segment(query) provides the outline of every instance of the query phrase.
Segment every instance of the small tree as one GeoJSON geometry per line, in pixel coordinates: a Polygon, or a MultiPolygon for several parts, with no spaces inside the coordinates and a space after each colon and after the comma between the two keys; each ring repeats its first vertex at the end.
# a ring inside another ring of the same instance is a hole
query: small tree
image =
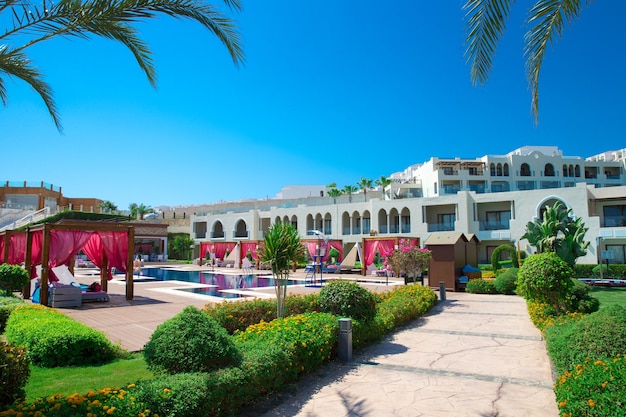
{"type": "Polygon", "coordinates": [[[176,235],[173,240],[168,241],[168,250],[173,258],[188,260],[191,258],[191,249],[193,246],[194,242],[189,236],[183,235],[176,235]]]}
{"type": "Polygon", "coordinates": [[[518,273],[517,288],[517,293],[527,299],[548,303],[554,307],[556,313],[559,314],[562,305],[565,301],[573,285],[571,278],[573,275],[573,271],[566,262],[561,259],[556,253],[550,252],[546,252],[540,254],[532,255],[526,259],[518,273]]]}
{"type": "Polygon", "coordinates": [[[291,268],[296,261],[303,256],[304,248],[302,244],[297,230],[293,225],[280,222],[272,225],[269,230],[265,233],[263,246],[258,251],[260,260],[270,265],[275,281],[275,286],[277,301],[277,317],[280,318],[284,317],[284,308],[287,291],[287,282],[291,268]]]}
{"type": "Polygon", "coordinates": [[[385,261],[386,265],[390,266],[398,278],[401,273],[405,273],[407,278],[411,277],[417,277],[424,269],[428,267],[432,254],[430,250],[421,248],[417,245],[411,246],[410,241],[405,239],[400,239],[398,249],[395,249],[391,254],[387,256],[385,261]]]}
{"type": "Polygon", "coordinates": [[[29,282],[30,278],[28,273],[22,266],[6,264],[0,264],[0,295],[12,296],[14,291],[21,291],[29,282]]]}

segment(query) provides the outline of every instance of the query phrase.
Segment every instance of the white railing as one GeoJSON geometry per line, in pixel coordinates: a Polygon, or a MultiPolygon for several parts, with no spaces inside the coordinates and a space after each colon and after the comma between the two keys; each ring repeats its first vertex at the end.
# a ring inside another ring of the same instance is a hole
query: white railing
{"type": "Polygon", "coordinates": [[[7,230],[14,230],[27,225],[41,220],[45,218],[50,216],[50,207],[44,207],[44,208],[29,214],[1,228],[0,227],[0,232],[7,230]]]}

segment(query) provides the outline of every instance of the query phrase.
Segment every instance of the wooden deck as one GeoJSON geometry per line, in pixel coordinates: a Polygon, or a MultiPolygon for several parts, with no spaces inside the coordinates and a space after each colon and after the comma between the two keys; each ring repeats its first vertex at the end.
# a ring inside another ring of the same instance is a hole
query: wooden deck
{"type": "MultiPolygon", "coordinates": [[[[58,308],[61,312],[93,328],[103,331],[113,343],[118,343],[125,349],[132,352],[142,350],[156,328],[165,321],[179,313],[189,304],[201,308],[218,300],[202,295],[173,290],[178,287],[193,287],[194,284],[175,281],[142,281],[134,283],[134,300],[125,300],[125,282],[115,277],[108,285],[109,302],[84,302],[81,307],[71,308],[58,308]]],[[[92,271],[76,269],[75,275],[80,283],[89,284],[97,280],[92,271]]],[[[313,287],[301,285],[288,287],[288,292],[292,294],[301,294],[319,291],[320,287],[313,287]]],[[[259,297],[274,297],[274,286],[260,289],[248,290],[245,292],[255,294],[259,297]]],[[[390,286],[373,283],[361,283],[371,291],[385,291],[395,284],[396,280],[390,280],[390,286]]],[[[305,274],[302,269],[289,276],[304,279],[305,274]]],[[[342,278],[339,273],[330,276],[323,275],[324,280],[342,278]]],[[[229,273],[244,273],[240,270],[229,268],[222,271],[229,273]]],[[[207,269],[195,266],[181,265],[182,268],[193,269],[207,269]]],[[[347,275],[343,278],[357,278],[357,275],[347,275]]],[[[268,271],[255,271],[255,273],[268,273],[268,271]]],[[[237,299],[231,299],[227,302],[238,302],[237,299]]],[[[218,267],[214,272],[220,272],[218,267]]]]}

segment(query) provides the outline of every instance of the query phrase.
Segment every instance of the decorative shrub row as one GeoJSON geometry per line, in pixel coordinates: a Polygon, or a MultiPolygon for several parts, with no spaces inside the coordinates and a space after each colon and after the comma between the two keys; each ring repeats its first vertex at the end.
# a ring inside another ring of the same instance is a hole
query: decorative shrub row
{"type": "MultiPolygon", "coordinates": [[[[217,304],[208,304],[205,308],[205,312],[227,330],[228,334],[233,334],[237,331],[243,331],[250,325],[259,323],[263,321],[269,322],[277,318],[276,314],[277,310],[276,299],[255,299],[242,302],[229,302],[225,301],[217,304]]],[[[307,295],[295,295],[286,297],[285,302],[285,309],[286,315],[292,315],[301,314],[307,312],[319,311],[318,294],[309,294],[307,295]]]]}
{"type": "Polygon", "coordinates": [[[21,291],[23,287],[29,284],[30,278],[28,273],[25,269],[18,265],[13,265],[4,263],[0,265],[0,295],[10,296],[17,291],[21,291]]]}
{"type": "Polygon", "coordinates": [[[17,307],[26,303],[20,298],[12,296],[0,296],[0,334],[4,333],[7,321],[12,311],[17,307]]]}
{"type": "Polygon", "coordinates": [[[119,351],[102,332],[95,330],[60,313],[55,310],[39,305],[25,305],[14,309],[8,320],[5,333],[7,341],[16,345],[24,345],[27,349],[29,358],[35,365],[45,367],[97,365],[107,363],[114,359],[119,351]]]}
{"type": "MultiPolygon", "coordinates": [[[[597,264],[577,264],[573,267],[574,273],[574,277],[581,278],[600,278],[600,266],[597,264]]],[[[626,276],[626,264],[610,264],[608,268],[604,263],[602,266],[602,272],[603,278],[607,278],[624,279],[626,276]]]]}
{"type": "Polygon", "coordinates": [[[476,294],[497,294],[498,292],[495,286],[495,279],[487,279],[479,278],[477,279],[472,279],[468,280],[465,290],[466,292],[476,294]]]}
{"type": "MultiPolygon", "coordinates": [[[[162,374],[151,380],[138,382],[120,390],[110,389],[90,393],[84,396],[54,397],[38,400],[31,404],[20,403],[0,415],[13,415],[17,411],[25,410],[50,416],[83,415],[99,416],[116,415],[153,417],[157,416],[185,417],[190,416],[228,416],[237,415],[243,407],[255,400],[283,388],[297,379],[301,373],[313,371],[336,355],[338,317],[327,313],[310,312],[268,322],[263,321],[252,325],[243,331],[235,331],[232,341],[242,357],[241,364],[208,372],[181,373],[172,375],[162,374]]],[[[369,341],[379,339],[386,332],[428,311],[436,302],[436,294],[427,287],[411,285],[402,287],[375,297],[379,302],[375,318],[367,322],[354,320],[353,340],[358,339],[361,343],[353,343],[356,349],[369,341]]],[[[317,303],[306,297],[287,297],[299,309],[318,307],[317,303]]],[[[247,312],[239,316],[248,320],[259,315],[251,308],[245,308],[240,305],[248,303],[229,303],[234,312],[247,312]]],[[[227,318],[229,323],[235,323],[240,320],[232,320],[225,304],[207,314],[227,318]]],[[[171,340],[171,346],[160,346],[177,352],[181,340],[171,340]]],[[[259,307],[263,303],[252,303],[259,307]]]]}
{"type": "Polygon", "coordinates": [[[622,415],[626,402],[626,357],[623,342],[626,332],[626,309],[619,306],[611,306],[592,314],[584,314],[577,312],[569,312],[556,317],[553,306],[529,300],[528,305],[531,318],[536,326],[544,332],[549,353],[559,374],[554,389],[561,417],[588,416],[593,417],[610,417],[622,415]]]}
{"type": "Polygon", "coordinates": [[[567,323],[557,327],[553,326],[546,329],[545,333],[548,352],[552,359],[558,374],[573,370],[578,364],[582,364],[587,358],[602,359],[612,358],[623,355],[626,351],[624,344],[626,337],[626,309],[618,305],[614,305],[589,315],[581,320],[567,323]]]}

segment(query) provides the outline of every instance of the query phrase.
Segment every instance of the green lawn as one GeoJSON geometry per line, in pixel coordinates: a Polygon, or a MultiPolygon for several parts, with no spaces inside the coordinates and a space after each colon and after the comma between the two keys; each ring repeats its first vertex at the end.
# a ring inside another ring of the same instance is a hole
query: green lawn
{"type": "Polygon", "coordinates": [[[626,288],[622,287],[620,288],[598,287],[594,287],[590,294],[594,297],[600,300],[600,308],[602,308],[615,304],[621,305],[622,307],[626,308],[626,288]]]}
{"type": "Polygon", "coordinates": [[[58,368],[43,368],[31,366],[31,374],[25,388],[27,400],[32,401],[37,398],[49,396],[55,394],[70,395],[76,393],[85,394],[91,390],[95,391],[105,388],[121,388],[140,379],[149,379],[154,376],[147,368],[142,354],[132,354],[129,359],[119,359],[109,364],[101,366],[58,368]]]}

